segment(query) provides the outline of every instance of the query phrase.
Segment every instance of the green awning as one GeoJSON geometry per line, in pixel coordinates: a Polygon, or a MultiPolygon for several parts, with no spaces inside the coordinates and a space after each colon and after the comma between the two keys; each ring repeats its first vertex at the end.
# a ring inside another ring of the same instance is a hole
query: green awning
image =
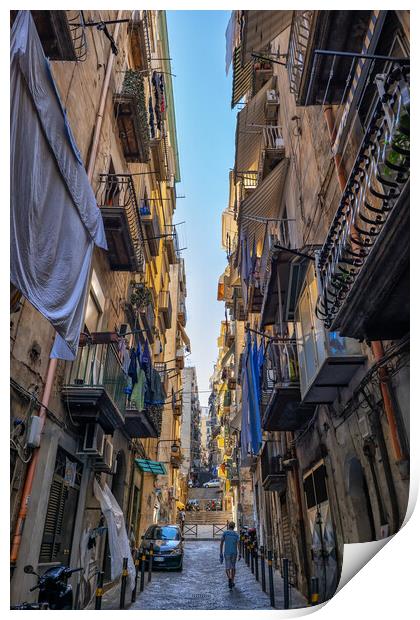
{"type": "Polygon", "coordinates": [[[153,461],[145,459],[135,459],[136,464],[140,470],[147,473],[151,473],[155,475],[162,474],[166,474],[167,472],[164,464],[160,462],[153,461]]]}

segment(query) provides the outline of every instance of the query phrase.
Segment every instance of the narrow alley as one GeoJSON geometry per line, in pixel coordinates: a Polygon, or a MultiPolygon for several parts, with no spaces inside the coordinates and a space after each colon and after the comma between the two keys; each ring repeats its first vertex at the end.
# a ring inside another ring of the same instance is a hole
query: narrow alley
{"type": "MultiPolygon", "coordinates": [[[[242,558],[237,564],[236,583],[232,591],[229,590],[224,568],[219,561],[219,540],[212,541],[189,541],[185,543],[184,567],[182,572],[153,571],[151,584],[147,584],[147,575],[144,592],[138,594],[136,602],[125,607],[132,610],[199,609],[203,610],[224,609],[271,609],[269,595],[263,592],[260,584],[242,558]]],[[[104,596],[102,609],[118,609],[120,590],[117,586],[110,594],[104,596]]],[[[305,607],[307,602],[293,587],[290,591],[290,607],[305,607]]],[[[279,578],[275,583],[275,600],[277,609],[283,609],[283,583],[279,578]]],[[[130,599],[127,593],[126,600],[130,599]]]]}
{"type": "Polygon", "coordinates": [[[97,9],[91,10],[11,10],[10,15],[10,600],[11,609],[241,610],[305,608],[325,603],[335,595],[345,572],[345,546],[386,541],[403,527],[410,498],[410,42],[410,10],[223,10],[97,9]],[[227,587],[236,564],[235,589],[227,587]]]}

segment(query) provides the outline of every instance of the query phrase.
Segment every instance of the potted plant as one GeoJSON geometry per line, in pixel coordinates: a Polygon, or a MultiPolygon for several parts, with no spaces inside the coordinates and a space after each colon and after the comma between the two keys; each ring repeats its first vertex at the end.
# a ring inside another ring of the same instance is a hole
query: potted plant
{"type": "Polygon", "coordinates": [[[131,282],[130,304],[138,310],[143,310],[152,303],[152,293],[149,287],[144,283],[131,282]]]}

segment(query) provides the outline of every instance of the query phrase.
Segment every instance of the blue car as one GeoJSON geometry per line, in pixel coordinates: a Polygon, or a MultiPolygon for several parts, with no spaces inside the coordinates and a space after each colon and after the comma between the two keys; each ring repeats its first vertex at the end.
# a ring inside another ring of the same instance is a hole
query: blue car
{"type": "Polygon", "coordinates": [[[147,530],[145,534],[142,538],[141,549],[147,552],[150,548],[150,543],[153,543],[153,560],[152,569],[170,569],[182,571],[183,565],[183,553],[184,555],[183,542],[184,538],[178,525],[152,525],[147,530]]]}

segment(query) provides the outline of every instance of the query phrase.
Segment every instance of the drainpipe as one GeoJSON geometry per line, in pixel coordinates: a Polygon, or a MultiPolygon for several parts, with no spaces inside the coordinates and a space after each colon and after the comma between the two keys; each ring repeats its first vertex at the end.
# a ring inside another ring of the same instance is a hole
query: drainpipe
{"type": "MultiPolygon", "coordinates": [[[[28,510],[28,505],[31,495],[34,478],[39,455],[39,448],[35,448],[27,470],[22,494],[18,516],[14,532],[11,549],[10,561],[13,567],[15,567],[17,560],[22,539],[22,534],[28,510]]],[[[89,182],[91,182],[93,177],[94,166],[96,159],[106,100],[108,92],[112,68],[114,60],[114,55],[110,49],[106,72],[101,94],[100,103],[95,123],[95,128],[94,135],[87,172],[89,182]]],[[[58,360],[50,357],[48,365],[44,391],[41,401],[39,416],[42,422],[41,429],[41,434],[45,423],[45,420],[55,376],[58,360]]],[[[120,23],[117,23],[114,30],[113,37],[116,42],[119,33],[120,23]]],[[[117,20],[121,19],[123,11],[119,10],[117,20]]]]}
{"type": "MultiPolygon", "coordinates": [[[[398,430],[395,411],[392,400],[389,387],[389,375],[385,368],[379,369],[380,383],[380,388],[391,436],[391,441],[396,462],[405,459],[398,434],[398,430]]],[[[337,176],[341,192],[344,192],[346,185],[347,179],[342,159],[342,154],[336,153],[334,158],[337,176]]],[[[336,131],[334,128],[334,119],[331,105],[324,108],[324,116],[327,124],[331,145],[333,146],[336,136],[336,131]]],[[[384,355],[383,345],[381,341],[375,341],[371,343],[371,348],[376,362],[380,361],[384,355]]]]}

